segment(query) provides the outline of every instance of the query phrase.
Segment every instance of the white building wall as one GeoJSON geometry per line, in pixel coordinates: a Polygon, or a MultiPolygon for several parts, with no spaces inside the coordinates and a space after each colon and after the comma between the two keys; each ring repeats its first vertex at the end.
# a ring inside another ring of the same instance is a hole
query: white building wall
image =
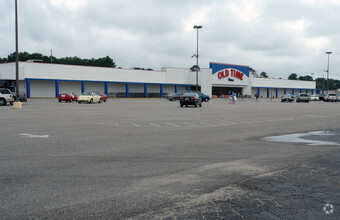
{"type": "Polygon", "coordinates": [[[31,97],[44,98],[51,98],[55,97],[55,82],[53,81],[47,81],[33,80],[32,79],[30,89],[31,87],[31,94],[30,92],[31,97]]]}
{"type": "Polygon", "coordinates": [[[316,83],[315,81],[311,81],[291,80],[278,79],[262,78],[254,78],[252,83],[252,87],[256,87],[277,88],[296,88],[311,89],[315,89],[316,83]]]}
{"type": "Polygon", "coordinates": [[[170,94],[175,92],[175,86],[173,85],[163,85],[163,94],[170,94]]]}
{"type": "Polygon", "coordinates": [[[144,84],[135,84],[131,83],[130,85],[129,83],[129,93],[144,93],[144,84]]]}
{"type": "Polygon", "coordinates": [[[62,81],[60,81],[59,84],[59,93],[68,92],[72,92],[79,96],[81,93],[81,82],[62,81]]]}
{"type": "Polygon", "coordinates": [[[186,91],[187,90],[186,86],[181,85],[179,86],[178,87],[178,93],[181,93],[186,91]]]}
{"type": "Polygon", "coordinates": [[[148,83],[147,88],[148,93],[160,93],[160,85],[158,84],[149,84],[148,83]]]}
{"type": "Polygon", "coordinates": [[[105,85],[104,83],[90,82],[85,82],[85,91],[91,91],[100,92],[104,92],[105,90],[105,85]]]}

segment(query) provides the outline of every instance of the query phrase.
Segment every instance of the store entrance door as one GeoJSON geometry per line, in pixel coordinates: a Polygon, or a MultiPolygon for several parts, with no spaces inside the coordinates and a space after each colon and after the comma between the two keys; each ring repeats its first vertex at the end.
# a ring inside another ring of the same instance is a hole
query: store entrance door
{"type": "Polygon", "coordinates": [[[224,97],[228,96],[232,94],[232,92],[234,92],[239,95],[242,95],[242,88],[236,87],[212,87],[212,95],[218,97],[224,97]]]}

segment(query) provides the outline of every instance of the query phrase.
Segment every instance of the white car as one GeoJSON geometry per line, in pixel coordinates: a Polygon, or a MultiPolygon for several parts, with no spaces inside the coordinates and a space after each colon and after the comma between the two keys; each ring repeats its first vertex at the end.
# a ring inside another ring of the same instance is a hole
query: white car
{"type": "Polygon", "coordinates": [[[318,95],[311,95],[310,97],[310,101],[319,101],[319,99],[318,95]]]}

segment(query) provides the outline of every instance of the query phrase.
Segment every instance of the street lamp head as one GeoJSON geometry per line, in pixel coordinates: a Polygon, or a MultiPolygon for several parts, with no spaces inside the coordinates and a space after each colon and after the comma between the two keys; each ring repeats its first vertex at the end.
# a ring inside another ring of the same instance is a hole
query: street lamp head
{"type": "Polygon", "coordinates": [[[197,29],[201,29],[203,27],[201,26],[196,25],[192,28],[197,29]]]}
{"type": "Polygon", "coordinates": [[[326,54],[332,54],[332,52],[326,52],[326,54]]]}

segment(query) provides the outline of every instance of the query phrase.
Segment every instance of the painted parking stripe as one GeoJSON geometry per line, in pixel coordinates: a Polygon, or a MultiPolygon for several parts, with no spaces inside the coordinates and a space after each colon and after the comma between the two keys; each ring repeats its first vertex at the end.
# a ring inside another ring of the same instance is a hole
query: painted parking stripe
{"type": "Polygon", "coordinates": [[[138,124],[134,123],[132,125],[136,126],[137,127],[142,127],[138,124]]]}
{"type": "Polygon", "coordinates": [[[161,127],[161,126],[153,123],[149,123],[149,125],[156,127],[161,127]]]}
{"type": "Polygon", "coordinates": [[[22,133],[23,134],[18,134],[24,137],[33,138],[49,138],[49,137],[48,133],[47,135],[38,135],[34,134],[22,133]]]}
{"type": "Polygon", "coordinates": [[[199,126],[197,125],[195,125],[190,123],[183,122],[183,124],[195,127],[199,126]]]}
{"type": "Polygon", "coordinates": [[[217,126],[215,125],[204,122],[198,122],[201,124],[211,126],[217,126]]]}
{"type": "Polygon", "coordinates": [[[167,122],[166,124],[176,127],[182,127],[180,126],[175,124],[169,123],[167,122]]]}

